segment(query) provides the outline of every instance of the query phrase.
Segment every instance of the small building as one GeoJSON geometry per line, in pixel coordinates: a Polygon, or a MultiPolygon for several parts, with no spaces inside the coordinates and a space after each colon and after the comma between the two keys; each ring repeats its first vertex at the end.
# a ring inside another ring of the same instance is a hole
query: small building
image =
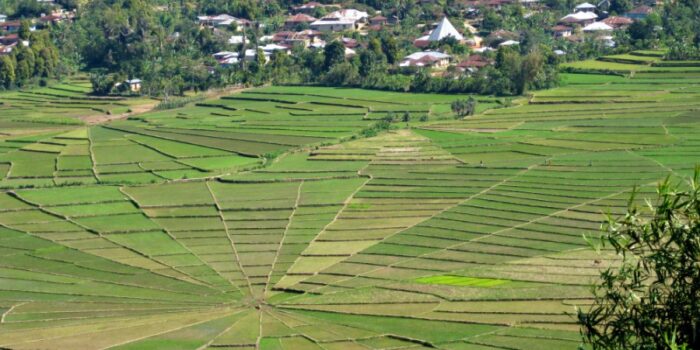
{"type": "Polygon", "coordinates": [[[573,30],[571,27],[562,25],[558,25],[553,27],[552,28],[552,32],[554,37],[557,38],[565,38],[570,36],[573,34],[573,30]]]}
{"type": "Polygon", "coordinates": [[[19,30],[21,25],[21,23],[18,19],[13,21],[9,21],[1,22],[0,25],[0,30],[4,31],[5,32],[15,32],[19,30]]]}
{"type": "Polygon", "coordinates": [[[285,31],[279,32],[272,35],[271,41],[278,44],[283,45],[290,47],[300,45],[304,47],[308,47],[312,44],[320,40],[322,33],[318,31],[307,29],[299,32],[285,31]]]}
{"type": "Polygon", "coordinates": [[[616,46],[616,43],[614,39],[611,35],[604,35],[597,38],[597,40],[601,41],[603,44],[604,45],[611,48],[616,46]]]}
{"type": "Polygon", "coordinates": [[[369,16],[367,12],[360,11],[352,9],[346,9],[337,11],[331,13],[319,20],[312,22],[310,25],[312,29],[324,32],[333,31],[333,32],[353,30],[359,30],[366,24],[369,16]]]}
{"type": "Polygon", "coordinates": [[[490,33],[485,39],[486,45],[493,47],[497,47],[501,43],[510,40],[516,40],[520,38],[520,34],[515,32],[500,29],[490,33]]]}
{"type": "Polygon", "coordinates": [[[351,48],[345,47],[344,54],[346,58],[350,58],[355,56],[356,55],[356,51],[355,50],[351,48]]]}
{"type": "Polygon", "coordinates": [[[61,23],[62,22],[69,18],[65,16],[60,14],[51,14],[49,15],[44,15],[38,18],[37,20],[38,24],[42,27],[47,27],[53,24],[61,23]]]}
{"type": "Polygon", "coordinates": [[[586,2],[583,3],[578,5],[574,8],[574,12],[576,13],[581,12],[595,12],[597,8],[596,5],[591,4],[586,2]]]}
{"type": "Polygon", "coordinates": [[[473,73],[484,67],[488,66],[492,64],[492,62],[483,56],[479,55],[471,55],[466,59],[461,62],[456,66],[459,71],[473,73]]]}
{"type": "Polygon", "coordinates": [[[142,81],[139,79],[132,79],[130,80],[126,80],[125,83],[127,86],[130,92],[135,93],[137,93],[141,91],[142,85],[142,81]]]}
{"type": "Polygon", "coordinates": [[[464,38],[455,28],[451,23],[447,17],[443,17],[437,26],[430,34],[428,38],[429,41],[439,41],[449,37],[451,37],[459,41],[465,40],[464,38]]]}
{"type": "Polygon", "coordinates": [[[496,10],[500,10],[503,6],[513,4],[517,1],[515,0],[468,0],[461,3],[468,8],[477,9],[483,7],[488,7],[496,10]]]}
{"type": "MultiPolygon", "coordinates": [[[[256,49],[246,49],[244,53],[244,57],[243,58],[246,62],[250,62],[257,61],[258,55],[258,50],[256,49]]],[[[270,60],[271,53],[263,51],[262,53],[263,53],[265,64],[270,60]]]]}
{"type": "Polygon", "coordinates": [[[637,7],[624,14],[625,17],[635,20],[642,20],[649,16],[653,11],[651,7],[644,5],[637,7]]]}
{"type": "Polygon", "coordinates": [[[324,32],[332,31],[333,32],[344,31],[348,31],[357,29],[355,25],[355,21],[349,20],[332,19],[326,20],[327,19],[322,19],[314,22],[310,25],[312,29],[324,32]]]}
{"type": "Polygon", "coordinates": [[[383,26],[387,24],[388,23],[388,19],[386,17],[379,15],[378,16],[372,17],[369,21],[370,25],[377,26],[383,26]]]}
{"type": "Polygon", "coordinates": [[[198,16],[198,20],[200,25],[204,26],[213,27],[228,27],[235,23],[239,27],[250,27],[251,22],[245,19],[240,19],[230,15],[226,14],[220,14],[213,16],[198,16]]]}
{"type": "Polygon", "coordinates": [[[16,45],[19,41],[19,39],[18,34],[14,33],[12,34],[8,34],[4,36],[0,36],[0,44],[5,45],[5,46],[16,45]]]}
{"type": "Polygon", "coordinates": [[[429,46],[433,42],[438,42],[449,37],[451,37],[460,42],[464,41],[464,37],[460,34],[452,24],[447,17],[443,17],[441,21],[437,24],[436,28],[431,31],[428,35],[423,36],[419,38],[414,41],[414,45],[417,47],[422,48],[429,46]]]}
{"type": "Polygon", "coordinates": [[[228,43],[232,45],[239,45],[244,43],[248,41],[246,37],[243,35],[233,35],[228,39],[228,43]]]}
{"type": "Polygon", "coordinates": [[[629,25],[633,23],[633,21],[631,18],[618,16],[611,16],[602,20],[602,22],[610,26],[614,29],[624,29],[628,27],[629,25]]]}
{"type": "Polygon", "coordinates": [[[324,4],[317,2],[308,2],[308,3],[301,5],[293,7],[292,9],[294,13],[301,13],[312,14],[318,9],[323,8],[328,9],[332,9],[330,8],[337,9],[341,6],[334,4],[324,4]]]}
{"type": "Polygon", "coordinates": [[[368,13],[366,12],[353,9],[345,9],[341,10],[335,11],[323,17],[325,19],[342,19],[366,22],[369,17],[368,13]]]}
{"type": "Polygon", "coordinates": [[[358,41],[354,39],[345,37],[341,37],[343,38],[340,38],[341,43],[347,48],[354,49],[358,47],[359,45],[358,41]]]}
{"type": "Polygon", "coordinates": [[[13,46],[9,46],[1,45],[0,43],[0,56],[8,55],[11,54],[12,50],[13,50],[13,46]]]}
{"type": "Polygon", "coordinates": [[[0,22],[5,22],[7,20],[8,16],[4,14],[0,14],[0,22]]]}
{"type": "Polygon", "coordinates": [[[603,22],[594,22],[584,27],[583,30],[585,32],[611,32],[614,28],[608,25],[603,22]]]}
{"type": "MultiPolygon", "coordinates": [[[[267,45],[252,49],[246,49],[242,59],[248,62],[258,61],[258,48],[263,53],[265,63],[269,62],[272,55],[275,51],[281,51],[285,54],[289,54],[290,52],[289,48],[283,45],[271,44],[267,44],[267,45]]],[[[213,57],[223,66],[231,66],[240,63],[241,58],[239,53],[224,51],[214,54],[213,57]]]]}
{"type": "Polygon", "coordinates": [[[499,45],[498,43],[499,48],[501,46],[513,46],[520,45],[520,42],[515,40],[509,40],[502,42],[499,45]]]}
{"type": "Polygon", "coordinates": [[[539,0],[519,0],[519,3],[524,7],[532,8],[538,6],[540,2],[539,0]]]}
{"type": "Polygon", "coordinates": [[[434,51],[424,51],[422,52],[417,52],[405,57],[399,64],[400,67],[417,67],[440,68],[444,68],[448,66],[452,57],[452,56],[440,52],[434,51]]]}
{"type": "Polygon", "coordinates": [[[220,65],[225,67],[237,64],[239,63],[239,54],[235,52],[227,51],[224,51],[216,53],[213,56],[214,58],[219,64],[220,65]]]}
{"type": "Polygon", "coordinates": [[[560,23],[566,24],[584,26],[588,25],[596,21],[598,15],[593,12],[575,12],[577,13],[570,14],[560,19],[560,23]]]}
{"type": "Polygon", "coordinates": [[[312,23],[318,20],[318,19],[309,15],[302,13],[300,13],[295,15],[289,16],[285,21],[284,27],[288,29],[294,29],[301,25],[307,25],[312,23]]]}
{"type": "Polygon", "coordinates": [[[276,51],[281,51],[287,54],[291,53],[290,52],[290,48],[288,46],[271,43],[261,47],[259,48],[266,52],[272,53],[276,51]]]}
{"type": "Polygon", "coordinates": [[[476,53],[483,53],[495,51],[497,50],[488,46],[483,46],[485,47],[476,48],[472,50],[476,53]]]}

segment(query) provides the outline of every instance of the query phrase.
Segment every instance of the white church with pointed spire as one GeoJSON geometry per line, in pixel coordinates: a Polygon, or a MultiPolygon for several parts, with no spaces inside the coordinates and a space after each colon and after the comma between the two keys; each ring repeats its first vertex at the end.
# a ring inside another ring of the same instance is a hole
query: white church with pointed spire
{"type": "Polygon", "coordinates": [[[423,36],[419,38],[414,41],[415,46],[420,47],[425,47],[429,46],[431,42],[437,42],[449,37],[451,37],[459,41],[464,41],[464,37],[453,25],[445,15],[438,24],[436,28],[431,31],[428,35],[423,36]]]}

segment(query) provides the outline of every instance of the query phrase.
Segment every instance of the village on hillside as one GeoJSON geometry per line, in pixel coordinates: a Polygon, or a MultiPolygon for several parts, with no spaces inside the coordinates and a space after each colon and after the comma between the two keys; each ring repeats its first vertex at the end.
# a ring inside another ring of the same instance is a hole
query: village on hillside
{"type": "MultiPolygon", "coordinates": [[[[233,46],[246,45],[246,50],[223,50],[212,55],[222,67],[236,65],[242,60],[255,61],[259,49],[268,61],[275,51],[289,55],[293,54],[295,46],[310,50],[323,49],[328,42],[339,41],[345,48],[345,55],[349,58],[356,55],[358,47],[367,46],[357,38],[366,37],[372,32],[389,31],[401,21],[396,15],[385,16],[379,11],[371,13],[351,8],[343,8],[339,5],[325,5],[314,1],[291,8],[281,30],[259,37],[251,47],[252,39],[247,36],[253,25],[260,24],[226,14],[206,15],[198,17],[200,25],[210,27],[216,32],[230,36],[227,42],[233,46]],[[320,9],[331,11],[318,19],[312,15],[320,9]]],[[[503,46],[515,46],[520,44],[521,32],[499,28],[491,30],[482,26],[483,19],[482,12],[486,10],[498,12],[505,5],[520,4],[528,16],[550,10],[539,1],[521,0],[518,4],[511,0],[473,0],[460,2],[462,6],[460,17],[451,19],[444,15],[440,20],[417,24],[424,34],[413,39],[414,51],[400,60],[399,67],[428,68],[435,74],[450,72],[471,74],[488,65],[493,64],[492,52],[503,46]],[[467,50],[457,53],[441,48],[445,42],[464,46],[467,50]]],[[[610,15],[607,9],[610,5],[609,0],[604,0],[596,4],[582,3],[572,8],[569,13],[559,19],[555,25],[545,29],[561,48],[555,48],[554,53],[558,55],[566,55],[565,47],[571,43],[581,43],[587,40],[597,42],[604,46],[612,48],[616,46],[615,33],[626,29],[636,21],[643,20],[654,11],[656,3],[641,5],[619,15],[610,15]]]]}
{"type": "MultiPolygon", "coordinates": [[[[518,95],[527,85],[537,88],[556,86],[558,64],[625,52],[650,44],[659,28],[658,15],[663,4],[650,0],[600,0],[595,3],[569,3],[533,0],[461,0],[448,7],[429,0],[405,3],[402,7],[372,6],[357,2],[328,3],[310,2],[261,10],[256,14],[242,5],[202,4],[185,6],[181,4],[148,5],[149,19],[142,22],[138,13],[114,21],[88,6],[82,8],[45,0],[27,0],[32,6],[24,5],[9,15],[0,14],[0,55],[9,57],[0,65],[16,72],[0,81],[8,89],[53,76],[47,70],[18,68],[25,59],[30,66],[35,63],[18,47],[32,48],[38,53],[45,45],[31,46],[32,33],[48,32],[61,56],[52,54],[51,68],[66,73],[82,70],[77,61],[89,62],[86,71],[91,74],[96,94],[148,94],[182,95],[185,90],[201,90],[235,84],[256,86],[267,82],[365,87],[397,91],[478,93],[501,95],[518,95]],[[532,59],[541,73],[532,72],[529,82],[513,84],[517,73],[499,63],[498,55],[510,65],[521,66],[520,60],[532,59]],[[138,65],[137,55],[146,57],[153,65],[138,65]],[[125,44],[125,50],[110,50],[112,44],[125,44]],[[84,49],[81,53],[70,49],[79,45],[84,49]],[[506,53],[519,57],[505,60],[506,53]],[[129,28],[143,23],[144,28],[129,28]]],[[[123,7],[117,11],[127,16],[131,10],[123,7]]]]}

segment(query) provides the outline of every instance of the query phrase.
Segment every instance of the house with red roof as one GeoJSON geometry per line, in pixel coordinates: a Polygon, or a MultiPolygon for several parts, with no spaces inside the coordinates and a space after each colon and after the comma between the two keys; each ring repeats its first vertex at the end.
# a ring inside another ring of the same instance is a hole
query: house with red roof
{"type": "Polygon", "coordinates": [[[615,29],[624,29],[633,23],[633,21],[631,18],[619,16],[611,16],[602,20],[602,22],[610,26],[615,29]]]}
{"type": "Polygon", "coordinates": [[[289,16],[285,21],[284,27],[288,29],[292,29],[296,28],[300,25],[307,25],[313,22],[319,20],[312,16],[302,13],[297,14],[289,16]]]}
{"type": "Polygon", "coordinates": [[[399,64],[400,67],[415,67],[420,68],[424,67],[431,68],[443,68],[447,67],[450,63],[452,56],[440,52],[434,51],[423,51],[414,53],[404,58],[399,64]]]}
{"type": "Polygon", "coordinates": [[[466,59],[457,64],[457,69],[462,72],[468,72],[472,73],[477,71],[482,68],[488,66],[492,64],[492,61],[480,55],[471,55],[466,59]]]}
{"type": "Polygon", "coordinates": [[[570,36],[573,34],[573,30],[571,27],[563,25],[557,25],[551,28],[553,34],[555,38],[565,38],[570,36]]]}

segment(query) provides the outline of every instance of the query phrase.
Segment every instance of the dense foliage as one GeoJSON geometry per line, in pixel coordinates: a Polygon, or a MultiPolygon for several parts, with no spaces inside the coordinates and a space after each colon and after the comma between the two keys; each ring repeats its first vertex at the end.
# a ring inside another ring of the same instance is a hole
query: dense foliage
{"type": "Polygon", "coordinates": [[[0,85],[6,89],[23,86],[32,80],[52,77],[60,72],[59,61],[59,51],[52,42],[47,31],[42,31],[30,32],[28,28],[28,21],[23,21],[18,35],[21,41],[10,54],[6,55],[0,56],[0,85]]]}
{"type": "Polygon", "coordinates": [[[476,106],[477,102],[471,95],[468,99],[456,100],[451,104],[451,109],[457,118],[465,118],[463,117],[474,115],[476,111],[476,106]]]}
{"type": "Polygon", "coordinates": [[[659,199],[650,214],[632,207],[625,216],[617,220],[611,219],[607,227],[607,233],[602,240],[603,246],[610,246],[623,258],[621,266],[607,269],[601,273],[601,279],[595,290],[596,300],[591,310],[579,314],[585,339],[595,349],[677,349],[681,348],[696,349],[700,346],[700,271],[698,264],[700,257],[700,172],[696,171],[690,190],[684,191],[671,185],[668,179],[659,186],[659,199]]]}
{"type": "MultiPolygon", "coordinates": [[[[57,3],[67,10],[76,9],[76,21],[57,24],[50,28],[51,37],[60,51],[55,65],[58,74],[86,70],[93,73],[96,93],[112,93],[121,80],[136,78],[144,80],[142,92],[151,95],[180,95],[187,90],[202,90],[229,84],[261,85],[266,83],[344,86],[400,91],[518,95],[530,90],[552,87],[558,83],[558,64],[562,61],[578,60],[644,48],[669,47],[668,59],[697,59],[700,55],[700,7],[697,0],[683,0],[669,3],[655,13],[614,34],[615,48],[591,37],[580,41],[554,38],[548,30],[579,2],[568,0],[548,0],[543,11],[533,11],[517,3],[495,8],[478,8],[477,27],[486,44],[496,47],[500,39],[489,34],[497,30],[508,32],[520,45],[484,54],[496,64],[467,74],[453,66],[438,74],[422,68],[403,68],[398,65],[403,57],[418,50],[412,41],[425,33],[425,25],[447,15],[455,26],[469,37],[463,19],[473,19],[466,5],[456,1],[424,2],[412,0],[375,1],[365,0],[341,4],[347,8],[353,8],[399,20],[397,24],[362,35],[356,32],[326,33],[321,38],[328,43],[325,49],[293,48],[292,55],[274,53],[267,64],[260,54],[252,60],[228,66],[219,65],[211,55],[220,51],[244,53],[248,50],[256,51],[262,37],[283,30],[284,21],[291,7],[305,3],[297,0],[231,1],[96,0],[92,1],[62,0],[57,3]],[[251,21],[251,27],[210,28],[198,24],[197,15],[227,14],[251,21]],[[344,45],[336,40],[341,36],[357,40],[356,55],[346,55],[344,45]],[[232,34],[247,37],[243,44],[232,44],[227,41],[232,34]]],[[[50,5],[27,0],[0,0],[0,9],[14,18],[31,18],[50,11],[50,5]]],[[[20,74],[18,66],[26,55],[19,52],[9,60],[2,59],[5,87],[18,86],[26,79],[26,69],[20,74]]],[[[469,46],[450,38],[430,44],[428,48],[451,54],[458,60],[470,54],[469,46]]],[[[632,0],[614,0],[604,9],[612,15],[621,15],[640,4],[632,0]]],[[[318,8],[310,14],[320,18],[328,12],[328,8],[318,8]]],[[[33,76],[52,76],[44,72],[37,72],[33,76]]],[[[309,27],[301,23],[296,30],[309,27]]]]}

